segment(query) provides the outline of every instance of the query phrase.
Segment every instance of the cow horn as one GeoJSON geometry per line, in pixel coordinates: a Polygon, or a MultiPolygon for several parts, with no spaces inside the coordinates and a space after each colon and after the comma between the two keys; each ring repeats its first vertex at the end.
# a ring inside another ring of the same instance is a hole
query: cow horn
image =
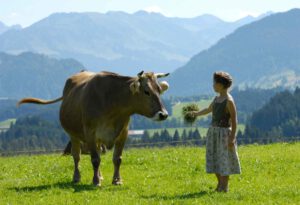
{"type": "Polygon", "coordinates": [[[139,78],[142,77],[142,76],[144,72],[145,71],[142,71],[137,74],[137,75],[139,78]]]}
{"type": "Polygon", "coordinates": [[[155,74],[156,78],[160,78],[168,76],[170,73],[157,73],[155,74]]]}

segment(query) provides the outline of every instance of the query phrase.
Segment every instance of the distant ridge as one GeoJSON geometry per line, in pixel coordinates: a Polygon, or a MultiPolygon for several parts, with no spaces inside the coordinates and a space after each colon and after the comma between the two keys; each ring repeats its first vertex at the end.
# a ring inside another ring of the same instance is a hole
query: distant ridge
{"type": "Polygon", "coordinates": [[[267,88],[280,87],[293,88],[300,84],[300,16],[300,9],[294,9],[287,12],[273,14],[258,21],[251,23],[239,28],[233,33],[222,39],[215,45],[208,49],[203,51],[196,55],[185,65],[174,71],[169,77],[170,89],[166,94],[179,96],[196,95],[213,92],[212,85],[212,73],[219,70],[224,70],[230,72],[234,78],[234,85],[241,87],[250,87],[267,88]]]}

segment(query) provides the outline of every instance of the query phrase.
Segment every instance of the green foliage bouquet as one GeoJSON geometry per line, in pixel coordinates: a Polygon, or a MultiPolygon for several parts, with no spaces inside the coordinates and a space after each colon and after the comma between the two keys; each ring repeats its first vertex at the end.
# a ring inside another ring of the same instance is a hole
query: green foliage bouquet
{"type": "Polygon", "coordinates": [[[191,112],[198,111],[199,111],[199,108],[197,104],[190,104],[188,105],[183,107],[182,110],[182,114],[184,118],[184,122],[188,124],[193,124],[196,120],[197,117],[191,112]]]}

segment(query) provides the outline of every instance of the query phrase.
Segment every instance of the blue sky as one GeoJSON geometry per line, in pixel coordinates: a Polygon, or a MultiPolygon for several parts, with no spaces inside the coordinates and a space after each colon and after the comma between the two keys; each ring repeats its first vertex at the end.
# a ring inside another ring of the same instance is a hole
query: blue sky
{"type": "Polygon", "coordinates": [[[213,14],[225,20],[230,21],[236,20],[250,14],[254,16],[270,11],[278,12],[281,11],[286,11],[292,8],[300,8],[300,0],[150,0],[70,0],[0,0],[0,21],[1,21],[8,25],[16,24],[20,24],[23,26],[27,26],[55,12],[79,12],[92,11],[104,13],[110,11],[120,10],[125,12],[132,13],[138,10],[143,10],[159,12],[167,16],[192,17],[204,14],[213,14]]]}

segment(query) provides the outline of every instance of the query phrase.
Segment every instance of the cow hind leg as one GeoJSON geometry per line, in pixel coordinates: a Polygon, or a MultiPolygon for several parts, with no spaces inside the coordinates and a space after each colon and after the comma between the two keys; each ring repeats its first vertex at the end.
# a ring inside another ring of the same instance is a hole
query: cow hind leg
{"type": "Polygon", "coordinates": [[[72,146],[71,141],[69,141],[63,152],[63,156],[70,155],[72,151],[70,150],[72,150],[72,146]]]}
{"type": "Polygon", "coordinates": [[[93,180],[93,184],[96,186],[101,186],[100,174],[99,171],[100,163],[101,161],[99,152],[98,152],[96,143],[90,143],[89,145],[91,158],[91,162],[93,166],[94,173],[93,180]]]}
{"type": "Polygon", "coordinates": [[[71,150],[74,162],[74,167],[73,182],[76,183],[80,182],[81,178],[79,168],[80,154],[81,150],[80,145],[80,141],[78,140],[72,139],[72,146],[71,150]]]}

